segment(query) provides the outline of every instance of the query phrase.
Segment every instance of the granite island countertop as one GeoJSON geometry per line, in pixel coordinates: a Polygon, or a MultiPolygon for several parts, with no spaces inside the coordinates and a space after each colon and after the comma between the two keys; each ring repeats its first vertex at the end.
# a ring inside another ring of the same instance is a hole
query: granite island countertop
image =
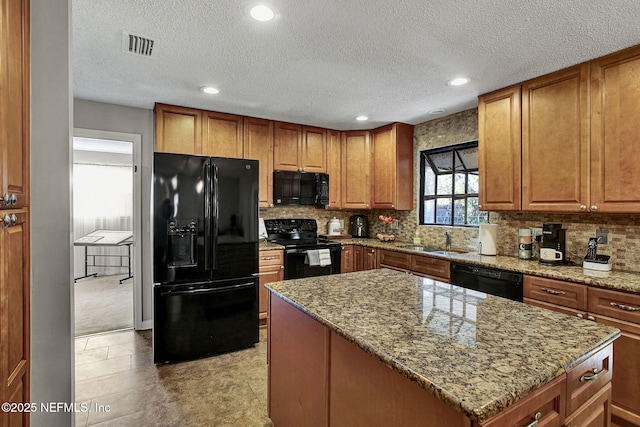
{"type": "Polygon", "coordinates": [[[270,283],[266,286],[274,295],[287,301],[405,377],[410,379],[438,398],[475,421],[483,422],[568,370],[617,337],[620,332],[614,328],[456,286],[387,269],[375,270],[270,283]]]}
{"type": "MultiPolygon", "coordinates": [[[[474,264],[533,275],[595,286],[605,288],[640,294],[640,273],[621,271],[615,271],[603,272],[583,269],[581,265],[571,266],[547,266],[539,264],[538,260],[521,260],[515,257],[501,256],[481,256],[474,252],[465,252],[449,251],[445,253],[428,253],[401,247],[412,244],[407,242],[382,242],[376,239],[367,238],[337,239],[343,246],[351,244],[380,249],[385,249],[399,252],[408,253],[466,263],[474,264]]],[[[429,246],[427,243],[422,246],[429,246]]]]}

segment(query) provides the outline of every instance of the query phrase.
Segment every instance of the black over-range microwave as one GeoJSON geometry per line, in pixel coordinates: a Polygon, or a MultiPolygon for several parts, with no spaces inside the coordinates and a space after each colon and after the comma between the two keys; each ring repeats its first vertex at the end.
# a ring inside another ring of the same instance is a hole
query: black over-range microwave
{"type": "Polygon", "coordinates": [[[312,205],[323,206],[329,204],[329,175],[324,173],[295,172],[291,171],[274,170],[273,179],[274,205],[312,205]]]}

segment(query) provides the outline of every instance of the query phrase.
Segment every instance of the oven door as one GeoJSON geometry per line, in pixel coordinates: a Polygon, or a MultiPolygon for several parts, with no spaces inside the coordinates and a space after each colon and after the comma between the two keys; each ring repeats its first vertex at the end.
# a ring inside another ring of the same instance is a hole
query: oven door
{"type": "MultiPolygon", "coordinates": [[[[284,280],[308,277],[312,277],[333,274],[340,274],[341,245],[328,248],[331,258],[331,264],[327,266],[322,266],[310,265],[307,256],[307,251],[312,249],[293,248],[285,250],[284,265],[284,280]]],[[[324,248],[316,248],[319,249],[326,249],[324,248]]]]}

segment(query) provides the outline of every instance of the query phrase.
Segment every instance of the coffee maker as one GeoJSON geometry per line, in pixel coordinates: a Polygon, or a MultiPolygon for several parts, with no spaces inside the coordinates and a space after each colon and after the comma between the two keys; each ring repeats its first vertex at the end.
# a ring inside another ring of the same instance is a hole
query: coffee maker
{"type": "Polygon", "coordinates": [[[565,249],[566,229],[562,229],[562,224],[543,224],[542,229],[542,241],[540,251],[539,263],[546,265],[557,265],[566,264],[567,260],[566,261],[565,249]]]}
{"type": "Polygon", "coordinates": [[[368,218],[364,215],[354,215],[350,217],[350,234],[354,237],[361,237],[365,238],[368,237],[368,218]]]}

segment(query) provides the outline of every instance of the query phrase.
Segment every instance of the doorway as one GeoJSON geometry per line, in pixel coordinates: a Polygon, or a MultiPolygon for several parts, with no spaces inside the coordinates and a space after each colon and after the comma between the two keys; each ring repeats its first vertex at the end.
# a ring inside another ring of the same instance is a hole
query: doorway
{"type": "Polygon", "coordinates": [[[140,224],[141,212],[140,196],[141,180],[137,164],[140,153],[141,135],[81,129],[74,129],[72,181],[73,209],[73,223],[74,321],[76,337],[125,329],[139,329],[142,323],[141,296],[141,263],[139,238],[141,230],[140,224]]]}

